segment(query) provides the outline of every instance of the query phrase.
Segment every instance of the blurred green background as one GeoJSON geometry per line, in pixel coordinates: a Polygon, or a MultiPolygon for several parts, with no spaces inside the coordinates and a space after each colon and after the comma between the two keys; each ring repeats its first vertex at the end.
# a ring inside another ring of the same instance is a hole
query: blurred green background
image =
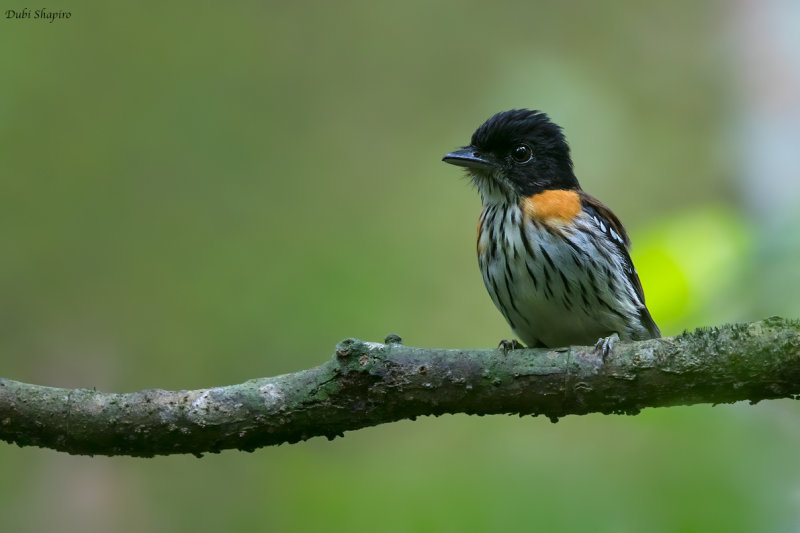
{"type": "MultiPolygon", "coordinates": [[[[73,2],[47,8],[71,11],[69,21],[0,20],[0,376],[33,383],[114,391],[202,388],[298,370],[326,361],[337,341],[349,336],[378,341],[395,331],[411,346],[490,347],[510,333],[485,293],[473,253],[479,197],[458,171],[440,162],[442,154],[467,142],[473,130],[492,113],[517,106],[542,109],[566,129],[582,186],[612,207],[628,226],[650,309],[666,336],[701,326],[774,315],[800,316],[798,197],[797,130],[785,117],[797,117],[799,91],[773,98],[770,87],[791,88],[799,70],[797,39],[769,44],[798,10],[788,2],[630,2],[442,2],[232,3],[188,2],[124,4],[73,2]],[[774,49],[790,50],[774,85],[761,82],[774,49]],[[770,131],[790,148],[775,166],[770,131]]],[[[537,531],[784,532],[800,529],[800,408],[789,400],[757,404],[647,409],[638,416],[570,416],[555,424],[541,418],[450,416],[372,427],[329,442],[323,439],[245,453],[149,459],[72,457],[46,450],[0,445],[0,514],[3,531],[537,531]]]]}

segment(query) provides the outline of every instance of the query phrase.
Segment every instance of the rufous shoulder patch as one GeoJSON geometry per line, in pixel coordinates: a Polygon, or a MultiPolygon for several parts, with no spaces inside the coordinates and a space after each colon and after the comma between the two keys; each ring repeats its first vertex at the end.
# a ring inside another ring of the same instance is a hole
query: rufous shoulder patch
{"type": "Polygon", "coordinates": [[[564,190],[549,190],[521,199],[520,206],[523,212],[532,219],[541,222],[555,222],[568,223],[581,213],[582,208],[580,198],[576,191],[564,190]]]}

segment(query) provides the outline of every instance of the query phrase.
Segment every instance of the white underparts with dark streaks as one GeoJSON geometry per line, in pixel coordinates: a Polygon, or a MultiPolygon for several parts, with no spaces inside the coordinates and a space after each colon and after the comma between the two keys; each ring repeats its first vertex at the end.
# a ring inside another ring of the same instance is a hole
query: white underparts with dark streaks
{"type": "Polygon", "coordinates": [[[479,262],[484,282],[493,301],[525,345],[554,347],[576,344],[592,345],[600,338],[616,332],[623,339],[643,339],[652,337],[639,320],[640,310],[643,306],[626,272],[627,264],[616,245],[607,238],[609,228],[603,221],[583,211],[568,224],[557,220],[536,220],[525,214],[515,202],[502,201],[485,205],[481,215],[477,245],[479,262]]]}

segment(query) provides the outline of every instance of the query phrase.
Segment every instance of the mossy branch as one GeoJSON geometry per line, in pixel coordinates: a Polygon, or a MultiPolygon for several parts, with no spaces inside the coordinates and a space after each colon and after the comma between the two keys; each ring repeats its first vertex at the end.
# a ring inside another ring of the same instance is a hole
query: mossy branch
{"type": "Polygon", "coordinates": [[[332,359],[318,367],[276,377],[255,379],[236,385],[189,391],[148,390],[126,394],[104,393],[93,390],[50,388],[0,378],[0,439],[23,446],[40,446],[74,454],[150,456],[166,454],[218,452],[227,448],[251,451],[263,446],[295,442],[316,436],[339,437],[343,432],[398,420],[445,413],[545,415],[554,421],[568,414],[604,413],[634,414],[647,407],[795,398],[800,394],[800,322],[774,318],[752,323],[702,329],[675,337],[618,344],[604,363],[590,347],[575,347],[553,350],[451,350],[411,348],[390,335],[385,345],[350,339],[340,342],[332,359]]]}

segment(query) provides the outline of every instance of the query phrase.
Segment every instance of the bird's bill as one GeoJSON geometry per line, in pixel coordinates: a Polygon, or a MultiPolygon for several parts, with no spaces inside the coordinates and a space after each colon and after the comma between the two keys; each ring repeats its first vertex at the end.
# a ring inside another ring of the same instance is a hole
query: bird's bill
{"type": "Polygon", "coordinates": [[[442,160],[447,163],[463,167],[483,169],[489,169],[496,168],[497,165],[492,161],[476,152],[473,148],[468,147],[463,149],[452,152],[445,155],[442,160]]]}

